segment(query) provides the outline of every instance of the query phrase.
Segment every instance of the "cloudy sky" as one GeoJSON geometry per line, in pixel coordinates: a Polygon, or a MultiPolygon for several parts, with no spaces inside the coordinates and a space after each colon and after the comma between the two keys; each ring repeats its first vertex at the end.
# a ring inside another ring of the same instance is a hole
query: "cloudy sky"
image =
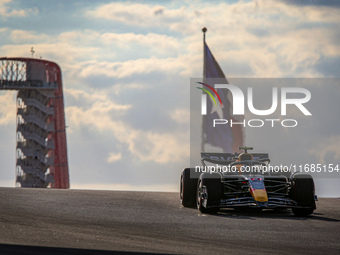
{"type": "MultiPolygon", "coordinates": [[[[207,41],[227,77],[274,78],[302,77],[307,78],[330,78],[339,77],[340,59],[340,7],[338,1],[270,1],[129,1],[55,0],[51,1],[37,0],[0,0],[0,56],[15,57],[30,57],[30,49],[34,46],[35,56],[57,62],[62,68],[66,111],[67,135],[71,188],[82,188],[177,191],[180,170],[189,164],[189,91],[190,78],[202,76],[202,26],[208,27],[207,41]]],[[[15,91],[0,91],[0,155],[1,169],[0,186],[15,186],[15,91]]],[[[340,160],[340,152],[334,156],[340,160]]],[[[340,141],[339,133],[334,137],[340,141]]]]}

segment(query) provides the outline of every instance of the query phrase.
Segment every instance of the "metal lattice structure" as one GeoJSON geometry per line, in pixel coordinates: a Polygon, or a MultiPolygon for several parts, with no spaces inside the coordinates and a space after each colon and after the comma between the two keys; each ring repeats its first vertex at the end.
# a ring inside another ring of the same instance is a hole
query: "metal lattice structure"
{"type": "Polygon", "coordinates": [[[61,70],[56,63],[40,59],[26,58],[0,58],[0,90],[18,90],[17,97],[17,141],[16,182],[17,186],[26,187],[45,187],[69,189],[69,175],[67,153],[64,106],[61,70]]]}

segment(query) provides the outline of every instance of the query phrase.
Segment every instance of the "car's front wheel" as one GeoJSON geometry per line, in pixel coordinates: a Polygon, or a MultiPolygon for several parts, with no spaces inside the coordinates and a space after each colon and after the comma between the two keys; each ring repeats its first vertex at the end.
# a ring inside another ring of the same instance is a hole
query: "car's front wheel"
{"type": "Polygon", "coordinates": [[[211,174],[207,173],[203,173],[200,177],[198,181],[197,190],[196,203],[197,201],[197,207],[200,212],[205,213],[213,214],[218,212],[220,208],[219,208],[222,195],[222,184],[220,175],[216,173],[211,174]]]}
{"type": "Polygon", "coordinates": [[[304,207],[306,208],[292,208],[292,212],[297,216],[307,216],[311,214],[312,214],[316,207],[315,202],[315,196],[314,198],[315,189],[314,182],[312,176],[311,176],[307,174],[297,173],[292,176],[292,183],[291,198],[296,201],[298,206],[304,207]]]}

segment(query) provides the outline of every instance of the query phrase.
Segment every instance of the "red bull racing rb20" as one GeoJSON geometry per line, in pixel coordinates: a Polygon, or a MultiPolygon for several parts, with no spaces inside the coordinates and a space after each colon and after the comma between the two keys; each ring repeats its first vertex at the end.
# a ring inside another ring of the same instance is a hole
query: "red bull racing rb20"
{"type": "Polygon", "coordinates": [[[184,207],[197,207],[200,212],[205,213],[216,213],[222,208],[255,208],[259,210],[264,209],[291,209],[296,216],[306,216],[312,214],[316,208],[315,199],[316,201],[314,181],[312,177],[308,174],[298,172],[291,174],[290,172],[282,171],[276,172],[272,171],[268,171],[270,160],[267,153],[247,153],[253,148],[247,147],[239,147],[245,152],[241,153],[201,153],[202,169],[212,169],[207,166],[207,163],[216,164],[215,171],[199,171],[193,168],[187,168],[182,171],[180,183],[180,194],[181,202],[184,207]],[[216,169],[225,169],[222,171],[216,171],[216,169]]]}

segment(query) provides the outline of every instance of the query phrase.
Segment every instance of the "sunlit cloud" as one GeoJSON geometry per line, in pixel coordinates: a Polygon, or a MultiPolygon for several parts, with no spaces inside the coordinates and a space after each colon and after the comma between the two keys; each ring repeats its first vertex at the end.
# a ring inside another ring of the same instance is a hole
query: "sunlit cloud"
{"type": "Polygon", "coordinates": [[[111,152],[109,155],[108,159],[107,157],[107,162],[110,163],[116,162],[117,161],[121,159],[122,159],[122,154],[120,153],[115,153],[111,152]]]}
{"type": "Polygon", "coordinates": [[[309,150],[310,153],[316,157],[317,157],[319,162],[323,164],[326,164],[333,161],[330,160],[333,160],[337,162],[339,162],[340,158],[340,149],[339,145],[340,143],[340,136],[333,136],[328,138],[326,142],[324,140],[322,143],[315,145],[315,148],[309,150]]]}
{"type": "Polygon", "coordinates": [[[11,17],[24,17],[29,15],[30,14],[37,15],[39,12],[37,8],[21,9],[15,9],[10,7],[10,4],[14,1],[12,0],[0,0],[0,16],[3,20],[4,19],[11,17]]]}
{"type": "Polygon", "coordinates": [[[177,9],[170,9],[160,5],[154,5],[134,3],[118,3],[111,3],[102,5],[93,10],[87,12],[86,15],[92,18],[102,18],[113,21],[124,23],[131,25],[144,27],[147,26],[151,26],[155,27],[160,26],[164,23],[171,23],[177,21],[181,21],[186,15],[186,7],[181,7],[177,9]]]}
{"type": "Polygon", "coordinates": [[[16,93],[11,91],[6,91],[8,92],[1,93],[0,96],[0,126],[3,125],[7,125],[15,122],[16,120],[16,93]]]}
{"type": "Polygon", "coordinates": [[[188,124],[188,120],[190,119],[190,112],[186,109],[176,109],[170,113],[172,119],[179,123],[186,124],[188,124]]]}

